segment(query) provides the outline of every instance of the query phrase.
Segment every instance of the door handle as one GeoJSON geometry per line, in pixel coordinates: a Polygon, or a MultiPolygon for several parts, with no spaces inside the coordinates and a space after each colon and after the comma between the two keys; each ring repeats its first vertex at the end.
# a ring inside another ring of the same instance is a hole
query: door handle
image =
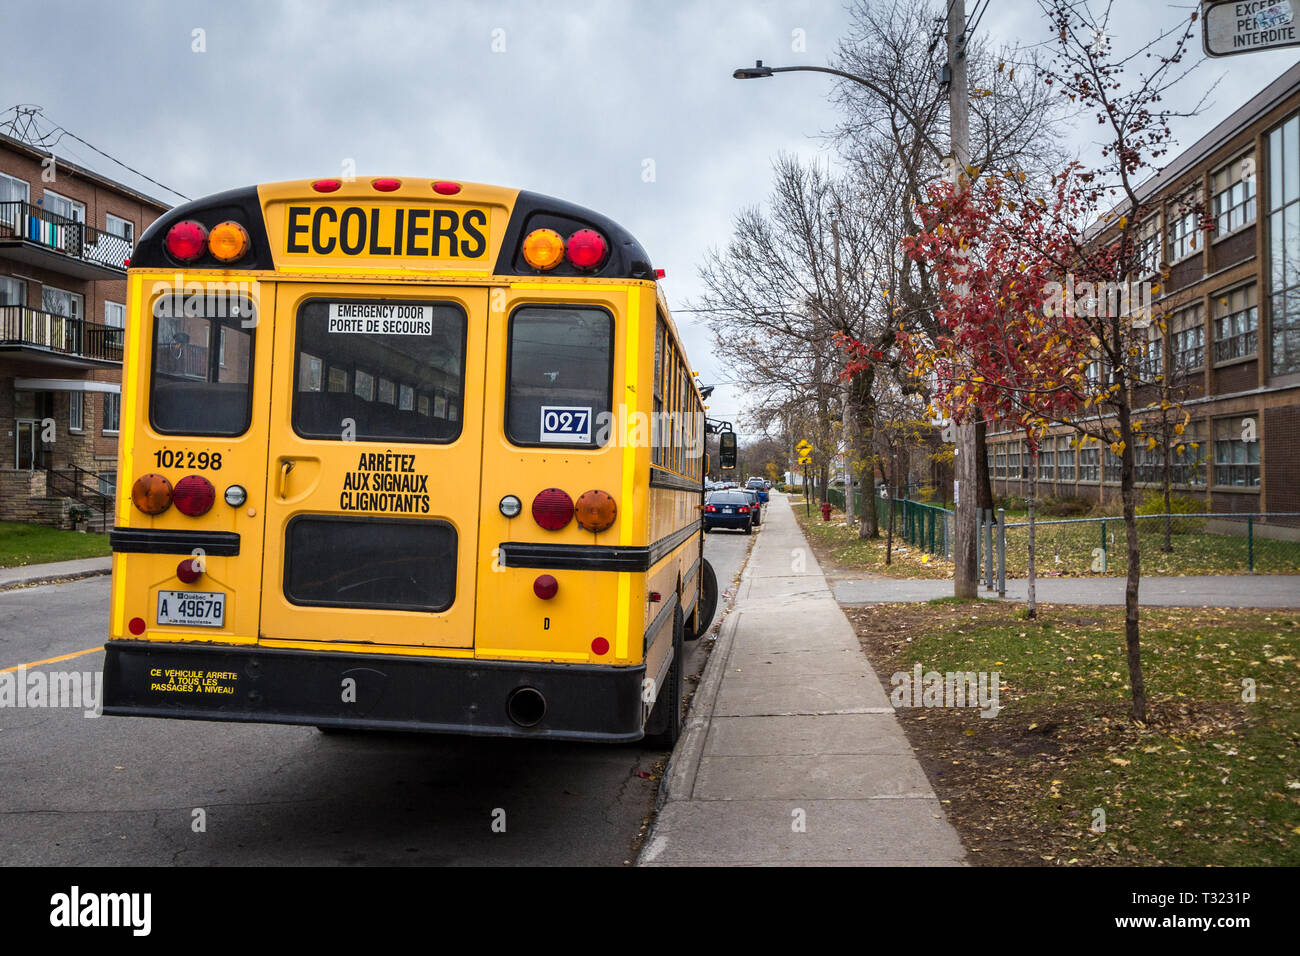
{"type": "Polygon", "coordinates": [[[281,461],[277,478],[277,483],[276,492],[278,498],[283,499],[287,497],[288,476],[295,466],[295,461],[286,459],[281,461]]]}

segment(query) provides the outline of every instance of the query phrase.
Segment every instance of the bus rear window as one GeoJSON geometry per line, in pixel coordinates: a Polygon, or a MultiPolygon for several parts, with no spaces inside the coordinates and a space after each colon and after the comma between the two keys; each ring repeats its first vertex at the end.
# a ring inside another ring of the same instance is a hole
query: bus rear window
{"type": "Polygon", "coordinates": [[[506,427],[507,437],[516,445],[552,445],[570,447],[602,447],[608,436],[601,433],[602,414],[611,411],[613,336],[613,316],[600,308],[528,306],[517,309],[510,319],[506,427]]]}
{"type": "Polygon", "coordinates": [[[433,520],[401,520],[375,517],[351,518],[303,515],[290,520],[287,531],[284,593],[290,601],[298,605],[389,609],[440,612],[451,606],[456,592],[457,534],[449,523],[433,520]]]}
{"type": "Polygon", "coordinates": [[[251,375],[256,315],[250,300],[239,296],[167,295],[156,300],[153,311],[152,370],[149,411],[151,425],[158,433],[203,436],[237,436],[248,430],[251,418],[251,375]]]}
{"type": "Polygon", "coordinates": [[[395,442],[450,443],[461,434],[466,332],[466,314],[457,304],[374,299],[343,301],[308,300],[298,311],[293,426],[298,435],[308,438],[395,442]]]}

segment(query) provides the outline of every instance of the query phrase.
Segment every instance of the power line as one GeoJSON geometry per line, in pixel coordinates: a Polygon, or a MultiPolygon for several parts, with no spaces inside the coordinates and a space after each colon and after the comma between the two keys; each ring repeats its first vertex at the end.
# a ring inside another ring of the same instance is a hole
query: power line
{"type": "Polygon", "coordinates": [[[58,124],[41,133],[38,119],[44,119],[42,108],[34,106],[17,105],[4,112],[14,112],[14,117],[0,127],[7,128],[12,137],[33,147],[47,149],[53,156],[53,148],[66,136],[82,144],[96,153],[144,180],[168,192],[188,201],[190,197],[156,180],[95,146],[76,134],[58,124]]]}

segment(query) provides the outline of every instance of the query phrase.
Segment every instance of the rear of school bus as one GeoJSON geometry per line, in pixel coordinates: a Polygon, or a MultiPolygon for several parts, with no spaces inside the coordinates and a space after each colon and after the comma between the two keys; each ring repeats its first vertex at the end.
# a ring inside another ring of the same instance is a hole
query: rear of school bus
{"type": "Polygon", "coordinates": [[[632,237],[605,217],[560,201],[516,190],[422,179],[288,182],[232,191],[176,208],[142,235],[131,261],[110,630],[105,663],[105,714],[402,729],[616,741],[641,738],[654,697],[681,642],[673,623],[687,597],[647,592],[647,572],[700,559],[689,533],[652,549],[646,513],[651,452],[644,441],[627,441],[627,410],[649,409],[657,288],[647,257],[632,237]]]}

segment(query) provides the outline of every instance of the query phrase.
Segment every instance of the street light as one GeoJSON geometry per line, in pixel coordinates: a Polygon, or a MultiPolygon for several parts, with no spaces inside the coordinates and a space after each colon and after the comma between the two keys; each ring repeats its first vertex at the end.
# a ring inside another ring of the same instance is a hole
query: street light
{"type": "Polygon", "coordinates": [[[926,131],[911,113],[885,90],[866,78],[833,68],[801,65],[797,66],[775,67],[765,65],[758,59],[753,67],[741,67],[733,71],[733,79],[747,79],[768,78],[777,73],[790,72],[816,72],[828,74],[849,80],[870,90],[900,112],[925,144],[937,157],[944,155],[933,142],[926,131]]]}

